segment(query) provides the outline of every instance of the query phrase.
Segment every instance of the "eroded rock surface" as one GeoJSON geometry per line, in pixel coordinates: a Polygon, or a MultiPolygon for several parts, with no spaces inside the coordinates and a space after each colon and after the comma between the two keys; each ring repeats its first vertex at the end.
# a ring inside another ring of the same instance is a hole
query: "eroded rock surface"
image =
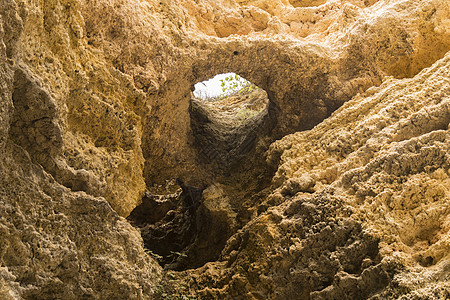
{"type": "Polygon", "coordinates": [[[193,98],[190,107],[190,122],[195,145],[198,153],[198,160],[205,165],[209,165],[208,172],[212,178],[220,176],[227,176],[235,172],[239,165],[251,163],[256,164],[262,163],[252,159],[255,155],[261,159],[271,140],[270,136],[275,122],[270,116],[271,107],[265,91],[257,87],[251,91],[242,91],[222,99],[211,101],[193,98]]]}
{"type": "Polygon", "coordinates": [[[229,239],[220,260],[186,274],[185,290],[195,290],[204,298],[238,297],[264,299],[389,299],[410,299],[421,298],[444,299],[449,296],[448,245],[450,144],[449,135],[449,76],[450,54],[412,79],[404,80],[391,79],[346,103],[329,118],[311,130],[290,135],[274,143],[268,151],[268,161],[279,166],[273,182],[275,189],[260,206],[261,213],[229,239]]]}
{"type": "Polygon", "coordinates": [[[449,297],[449,247],[450,43],[450,4],[445,0],[331,0],[327,1],[249,0],[194,1],[80,0],[0,0],[0,299],[148,299],[166,296],[174,297],[258,299],[364,299],[419,298],[444,299],[449,297]],[[268,94],[270,127],[257,142],[248,163],[217,176],[211,175],[211,163],[200,160],[189,110],[192,85],[220,73],[235,72],[264,89],[268,94]],[[178,177],[187,185],[204,189],[191,225],[204,230],[193,235],[192,266],[205,266],[181,272],[165,272],[146,251],[140,233],[124,219],[141,203],[146,190],[178,177]],[[206,255],[212,243],[219,245],[206,255]],[[272,142],[265,157],[261,155],[272,142]]]}

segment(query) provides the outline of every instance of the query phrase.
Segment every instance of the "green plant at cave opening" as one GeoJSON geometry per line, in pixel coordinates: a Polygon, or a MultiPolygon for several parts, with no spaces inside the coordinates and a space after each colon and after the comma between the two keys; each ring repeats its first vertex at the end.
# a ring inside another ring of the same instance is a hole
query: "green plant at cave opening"
{"type": "Polygon", "coordinates": [[[232,95],[241,93],[246,92],[250,92],[255,89],[258,89],[258,87],[240,76],[236,74],[232,74],[220,80],[221,82],[222,92],[220,96],[222,98],[224,98],[232,95]]]}
{"type": "Polygon", "coordinates": [[[200,82],[194,85],[193,96],[198,99],[207,101],[212,102],[228,98],[234,96],[244,96],[249,94],[259,89],[257,86],[240,76],[234,73],[228,73],[224,74],[219,74],[212,78],[206,81],[200,82]]]}
{"type": "Polygon", "coordinates": [[[146,248],[144,248],[144,252],[160,263],[163,259],[163,257],[162,256],[155,253],[153,251],[146,248]]]}
{"type": "Polygon", "coordinates": [[[184,252],[170,251],[171,254],[167,256],[169,258],[173,260],[173,261],[177,261],[177,262],[182,260],[182,259],[187,257],[187,256],[184,252]]]}

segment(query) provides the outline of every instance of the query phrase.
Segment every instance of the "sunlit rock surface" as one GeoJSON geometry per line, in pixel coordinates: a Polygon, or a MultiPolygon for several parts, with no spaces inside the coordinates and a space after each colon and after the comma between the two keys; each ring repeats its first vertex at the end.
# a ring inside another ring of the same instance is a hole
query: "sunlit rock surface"
{"type": "Polygon", "coordinates": [[[449,298],[450,106],[450,3],[446,0],[333,0],[327,1],[249,0],[158,1],[118,0],[0,0],[0,299],[151,299],[166,295],[224,299],[394,299],[449,298]],[[198,210],[211,220],[198,219],[196,238],[213,238],[203,231],[219,215],[229,230],[221,252],[207,257],[209,262],[197,269],[166,273],[145,249],[139,232],[124,219],[141,203],[144,192],[175,178],[205,191],[198,210]],[[255,139],[250,151],[237,153],[243,159],[234,166],[216,174],[214,164],[201,158],[190,119],[191,86],[218,73],[236,72],[268,92],[270,125],[255,139]]]}

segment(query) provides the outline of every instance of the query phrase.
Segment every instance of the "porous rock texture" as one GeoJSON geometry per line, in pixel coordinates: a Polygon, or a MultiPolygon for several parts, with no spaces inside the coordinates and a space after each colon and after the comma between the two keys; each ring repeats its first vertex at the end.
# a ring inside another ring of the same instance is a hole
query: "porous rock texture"
{"type": "Polygon", "coordinates": [[[449,180],[450,110],[450,3],[446,0],[270,0],[182,0],[0,0],[0,299],[140,299],[185,297],[223,299],[443,299],[450,295],[449,180]],[[146,189],[174,178],[181,178],[186,184],[205,188],[199,211],[230,223],[222,254],[200,268],[179,272],[166,272],[144,250],[141,234],[124,219],[140,204],[146,189]],[[225,72],[236,72],[268,92],[270,129],[255,143],[251,161],[218,176],[211,176],[211,163],[203,159],[196,147],[190,112],[191,88],[195,83],[225,72]],[[259,153],[268,147],[266,158],[259,153]]]}
{"type": "Polygon", "coordinates": [[[386,79],[382,85],[371,89],[347,102],[329,118],[311,130],[292,134],[272,144],[268,152],[268,161],[279,166],[273,181],[274,190],[258,210],[264,211],[228,240],[219,262],[211,263],[200,269],[188,272],[188,286],[194,286],[204,297],[219,298],[225,296],[264,299],[365,299],[371,297],[375,299],[447,299],[450,294],[449,250],[450,158],[450,83],[449,78],[450,53],[412,79],[386,79]]]}
{"type": "Polygon", "coordinates": [[[201,99],[192,98],[190,107],[191,127],[195,145],[199,154],[199,158],[210,165],[209,172],[210,176],[219,173],[230,174],[230,171],[236,169],[236,164],[242,163],[242,160],[252,160],[251,153],[255,143],[270,135],[270,132],[273,127],[274,120],[269,117],[269,100],[266,92],[262,89],[254,86],[252,90],[245,89],[221,99],[213,101],[205,101],[201,99]]]}

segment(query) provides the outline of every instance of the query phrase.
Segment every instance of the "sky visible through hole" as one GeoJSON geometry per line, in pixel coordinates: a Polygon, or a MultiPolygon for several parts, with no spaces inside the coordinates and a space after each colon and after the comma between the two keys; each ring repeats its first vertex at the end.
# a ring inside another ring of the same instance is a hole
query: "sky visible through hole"
{"type": "Polygon", "coordinates": [[[212,98],[217,97],[223,95],[223,93],[220,80],[222,80],[231,75],[235,76],[235,73],[227,73],[223,74],[219,74],[212,78],[206,81],[200,82],[194,85],[195,89],[193,93],[196,98],[203,98],[201,99],[212,98]]]}

